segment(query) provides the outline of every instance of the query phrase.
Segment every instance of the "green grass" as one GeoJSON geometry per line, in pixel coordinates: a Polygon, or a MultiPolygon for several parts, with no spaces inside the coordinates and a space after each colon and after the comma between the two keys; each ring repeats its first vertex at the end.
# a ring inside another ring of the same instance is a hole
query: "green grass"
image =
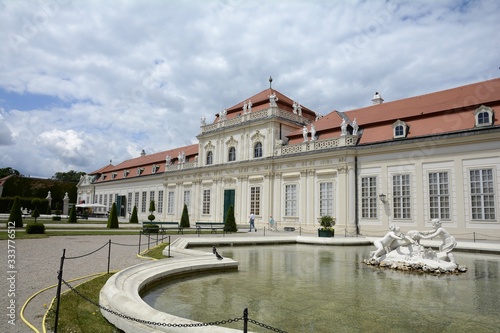
{"type": "MultiPolygon", "coordinates": [[[[89,302],[71,290],[61,295],[59,310],[58,325],[58,332],[62,333],[67,332],[77,333],[94,332],[106,333],[123,332],[111,324],[101,315],[100,310],[97,306],[89,302]]],[[[75,289],[95,303],[99,303],[99,292],[112,274],[105,274],[75,287],[74,284],[70,283],[75,289]]],[[[47,314],[46,323],[46,327],[51,330],[54,330],[55,320],[56,302],[53,303],[47,314]]]]}
{"type": "MultiPolygon", "coordinates": [[[[70,290],[61,295],[59,316],[58,321],[58,332],[73,332],[71,333],[98,332],[108,333],[123,332],[111,324],[102,316],[99,308],[86,300],[74,292],[70,290]]],[[[79,292],[91,300],[97,303],[99,302],[99,295],[100,291],[106,282],[113,274],[105,274],[76,286],[76,282],[70,284],[79,292]]],[[[169,243],[163,243],[143,253],[143,256],[159,259],[164,259],[162,251],[169,243]]],[[[55,301],[47,312],[46,325],[48,329],[53,330],[55,321],[56,302],[55,301]]]]}

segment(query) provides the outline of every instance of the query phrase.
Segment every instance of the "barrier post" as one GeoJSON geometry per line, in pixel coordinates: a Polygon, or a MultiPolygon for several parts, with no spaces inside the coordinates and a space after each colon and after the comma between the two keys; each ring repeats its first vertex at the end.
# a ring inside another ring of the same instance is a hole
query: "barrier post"
{"type": "Polygon", "coordinates": [[[142,231],[139,231],[139,239],[138,250],[138,254],[140,254],[141,243],[141,239],[142,231]]]}
{"type": "Polygon", "coordinates": [[[245,308],[243,313],[243,317],[244,323],[243,332],[246,333],[248,332],[248,308],[245,308]]]}
{"type": "Polygon", "coordinates": [[[58,321],[59,314],[60,300],[61,289],[62,281],[63,269],[65,254],[65,249],[63,249],[63,254],[60,261],[60,269],[58,272],[58,285],[56,297],[57,297],[56,307],[55,320],[54,329],[54,333],[57,333],[58,321]]]}
{"type": "Polygon", "coordinates": [[[169,241],[168,248],[168,257],[172,256],[170,254],[170,243],[171,245],[170,236],[171,238],[170,234],[168,237],[169,241]]]}
{"type": "Polygon", "coordinates": [[[110,272],[110,264],[111,248],[111,239],[109,239],[108,251],[108,255],[107,270],[107,274],[111,273],[110,272]]]}

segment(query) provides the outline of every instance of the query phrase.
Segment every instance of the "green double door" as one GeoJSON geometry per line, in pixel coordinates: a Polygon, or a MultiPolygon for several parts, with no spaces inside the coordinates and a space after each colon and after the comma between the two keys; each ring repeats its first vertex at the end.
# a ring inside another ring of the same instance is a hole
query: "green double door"
{"type": "Polygon", "coordinates": [[[234,209],[235,197],[235,190],[233,189],[227,189],[229,190],[224,190],[224,194],[223,221],[221,222],[225,223],[226,219],[226,215],[230,206],[233,206],[234,209]]]}

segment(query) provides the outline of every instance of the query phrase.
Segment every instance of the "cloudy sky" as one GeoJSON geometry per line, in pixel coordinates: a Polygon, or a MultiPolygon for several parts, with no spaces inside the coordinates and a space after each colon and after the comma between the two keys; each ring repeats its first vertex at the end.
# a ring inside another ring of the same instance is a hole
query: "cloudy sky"
{"type": "Polygon", "coordinates": [[[376,90],[388,101],[408,97],[489,79],[500,76],[500,2],[495,0],[460,1],[444,0],[387,1],[271,0],[114,1],[62,0],[0,0],[0,168],[12,167],[27,176],[52,177],[56,172],[77,171],[91,172],[112,162],[116,164],[139,155],[142,149],[150,153],[195,143],[202,115],[212,122],[215,114],[267,88],[269,75],[273,77],[273,88],[311,109],[324,115],[334,110],[344,111],[369,105],[376,90]]]}

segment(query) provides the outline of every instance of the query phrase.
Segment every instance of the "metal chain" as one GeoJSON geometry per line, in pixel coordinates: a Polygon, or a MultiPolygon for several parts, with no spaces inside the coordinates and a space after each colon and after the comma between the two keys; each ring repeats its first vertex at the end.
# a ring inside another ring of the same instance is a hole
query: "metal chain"
{"type": "MultiPolygon", "coordinates": [[[[173,327],[191,327],[214,326],[218,326],[243,320],[243,317],[225,320],[211,322],[199,323],[184,324],[166,323],[162,323],[145,320],[132,317],[122,314],[110,309],[104,307],[92,300],[75,289],[70,285],[62,278],[62,282],[70,289],[78,295],[90,303],[107,312],[122,318],[136,322],[140,323],[154,326],[173,327]]],[[[282,332],[281,330],[276,332],[282,332]]]]}
{"type": "Polygon", "coordinates": [[[265,324],[261,323],[249,318],[248,321],[263,328],[276,332],[281,333],[287,333],[287,332],[273,327],[265,324]]]}

